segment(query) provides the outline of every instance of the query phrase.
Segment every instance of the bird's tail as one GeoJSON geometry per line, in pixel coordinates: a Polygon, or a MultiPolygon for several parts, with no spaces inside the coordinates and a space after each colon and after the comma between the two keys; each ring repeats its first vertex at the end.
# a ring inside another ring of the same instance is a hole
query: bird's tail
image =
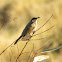
{"type": "Polygon", "coordinates": [[[15,41],[14,45],[15,45],[22,36],[21,36],[15,41]]]}

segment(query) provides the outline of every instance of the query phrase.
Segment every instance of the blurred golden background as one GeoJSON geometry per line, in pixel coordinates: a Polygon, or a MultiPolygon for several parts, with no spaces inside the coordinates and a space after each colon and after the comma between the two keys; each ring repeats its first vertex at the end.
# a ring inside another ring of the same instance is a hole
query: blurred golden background
{"type": "MultiPolygon", "coordinates": [[[[57,47],[62,45],[62,32],[61,34],[62,30],[62,1],[60,0],[0,0],[0,53],[9,45],[18,38],[21,34],[24,28],[31,19],[33,17],[40,17],[40,19],[38,21],[38,25],[37,29],[43,25],[50,17],[53,13],[53,17],[50,20],[45,26],[35,33],[35,34],[38,33],[42,32],[47,29],[54,25],[54,27],[48,31],[41,34],[32,38],[33,40],[30,41],[26,47],[24,51],[25,52],[31,52],[33,48],[34,47],[34,51],[38,49],[46,44],[46,47],[41,49],[40,48],[40,53],[43,50],[57,47]],[[36,40],[33,39],[46,38],[44,37],[48,37],[46,39],[36,40]],[[48,41],[48,45],[47,43],[48,41]],[[33,45],[34,43],[34,46],[33,45]]],[[[15,62],[16,59],[18,55],[21,51],[26,42],[24,41],[19,41],[17,45],[14,46],[14,45],[6,50],[0,57],[0,62],[15,62]]],[[[45,62],[62,62],[62,50],[60,49],[53,52],[47,53],[44,54],[48,54],[50,57],[50,59],[45,62]]],[[[25,53],[21,55],[18,62],[27,62],[29,54],[30,53],[25,53]]],[[[41,53],[38,55],[42,55],[41,53]]]]}

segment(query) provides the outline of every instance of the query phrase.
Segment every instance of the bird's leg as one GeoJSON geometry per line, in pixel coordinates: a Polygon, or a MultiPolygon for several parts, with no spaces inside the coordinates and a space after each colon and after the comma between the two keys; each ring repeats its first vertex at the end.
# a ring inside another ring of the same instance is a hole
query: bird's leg
{"type": "Polygon", "coordinates": [[[29,42],[32,36],[30,35],[29,36],[28,34],[27,39],[29,42]]]}
{"type": "Polygon", "coordinates": [[[34,30],[31,36],[32,37],[35,32],[34,30]]]}
{"type": "Polygon", "coordinates": [[[36,31],[33,31],[33,35],[35,32],[36,31]]]}
{"type": "Polygon", "coordinates": [[[30,41],[30,39],[26,39],[29,41],[30,41]]]}

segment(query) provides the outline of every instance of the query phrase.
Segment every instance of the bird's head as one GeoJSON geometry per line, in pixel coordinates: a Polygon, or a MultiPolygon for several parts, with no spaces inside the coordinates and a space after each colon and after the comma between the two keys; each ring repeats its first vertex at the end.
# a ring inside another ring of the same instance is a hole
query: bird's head
{"type": "Polygon", "coordinates": [[[37,19],[41,17],[35,17],[34,18],[33,17],[31,21],[33,22],[36,22],[37,19]]]}

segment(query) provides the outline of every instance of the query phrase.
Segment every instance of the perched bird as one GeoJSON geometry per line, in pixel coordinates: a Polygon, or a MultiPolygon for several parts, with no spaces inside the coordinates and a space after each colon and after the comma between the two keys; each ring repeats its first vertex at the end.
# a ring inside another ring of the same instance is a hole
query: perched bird
{"type": "Polygon", "coordinates": [[[35,31],[37,27],[37,19],[41,17],[35,17],[33,18],[32,18],[30,22],[27,24],[22,33],[20,37],[15,41],[14,46],[18,41],[19,39],[28,35],[32,33],[34,34],[35,31]]]}

